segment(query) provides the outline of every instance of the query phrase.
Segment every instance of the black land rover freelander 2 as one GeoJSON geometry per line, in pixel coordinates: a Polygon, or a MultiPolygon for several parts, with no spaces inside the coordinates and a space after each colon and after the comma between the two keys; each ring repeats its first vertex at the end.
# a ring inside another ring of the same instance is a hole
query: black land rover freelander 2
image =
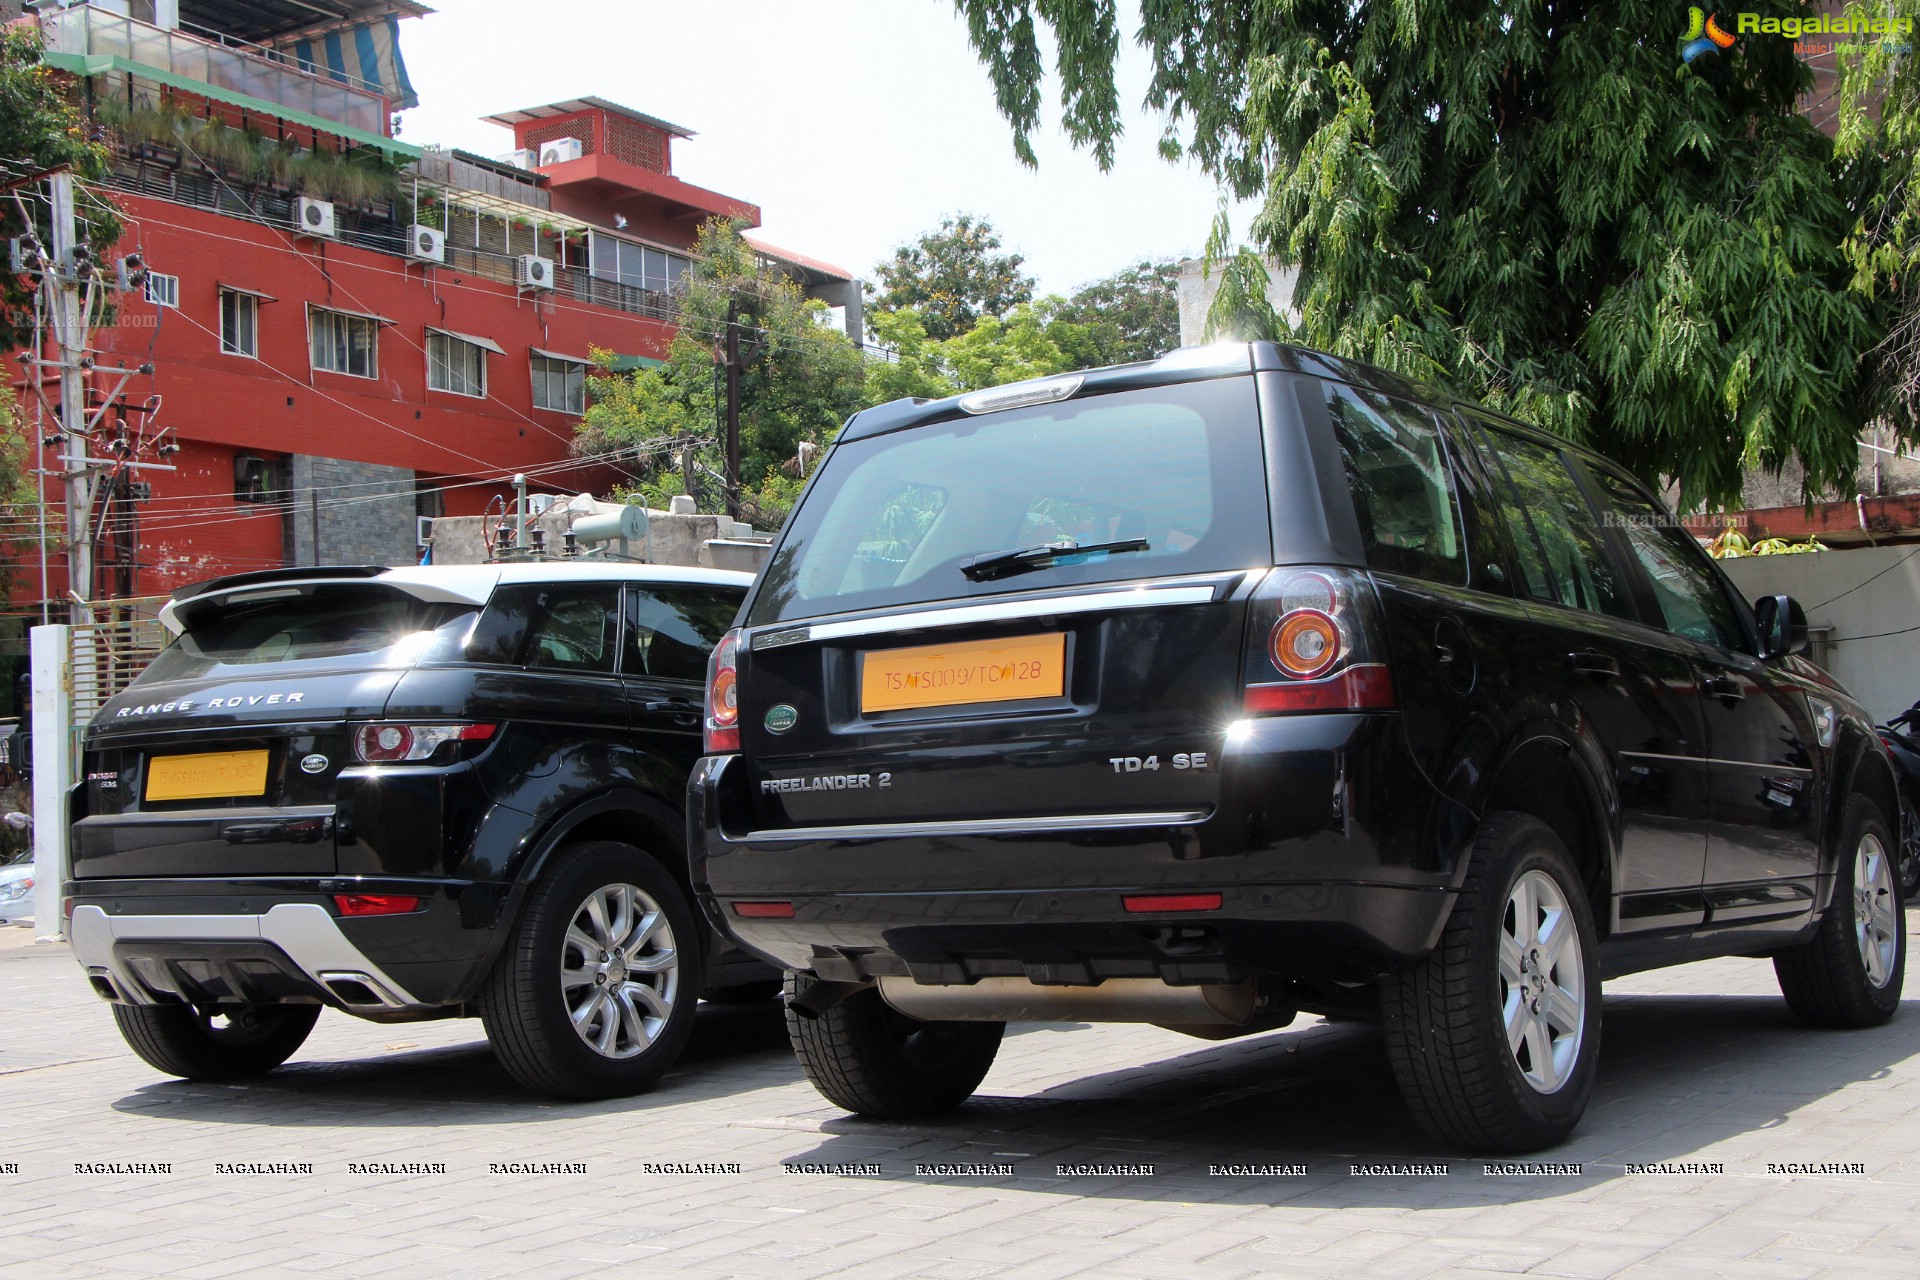
{"type": "Polygon", "coordinates": [[[179,592],[161,613],[178,638],[89,728],[72,845],[71,934],[75,954],[136,1053],[160,1070],[193,1078],[231,1078],[274,1068],[300,1046],[323,1005],[384,1022],[478,1013],[502,1062],[525,1085],[562,1096],[604,1096],[642,1089],[670,1065],[686,1037],[699,991],[722,999],[768,988],[775,975],[756,960],[711,949],[687,895],[682,805],[689,768],[699,754],[699,704],[708,651],[734,618],[749,575],[651,566],[564,563],[395,569],[296,569],[227,577],[179,592]]]}
{"type": "Polygon", "coordinates": [[[1890,766],[1860,706],[1805,658],[1805,615],[1784,596],[1749,606],[1645,486],[1601,457],[1423,386],[1315,352],[1257,343],[868,411],[853,417],[803,497],[709,673],[706,747],[689,794],[695,888],[713,923],[793,974],[788,1027],[803,1066],[829,1100],[867,1115],[906,1116],[958,1105],[984,1079],[1007,1019],[1141,1020],[1215,1037],[1279,1027],[1301,1010],[1378,1019],[1408,1107],[1433,1135],[1464,1148],[1522,1151],[1558,1142],[1578,1121],[1595,1080],[1603,977],[1710,956],[1769,955],[1791,1009],[1816,1025],[1873,1025],[1896,1010],[1904,964],[1890,766]]]}

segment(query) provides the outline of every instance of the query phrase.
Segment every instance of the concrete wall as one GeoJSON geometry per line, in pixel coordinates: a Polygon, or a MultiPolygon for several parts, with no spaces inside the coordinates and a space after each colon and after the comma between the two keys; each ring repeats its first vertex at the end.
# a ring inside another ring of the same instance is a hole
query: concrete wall
{"type": "Polygon", "coordinates": [[[292,491],[297,497],[288,515],[287,561],[291,564],[379,564],[399,566],[417,563],[414,474],[410,469],[298,454],[291,458],[292,491]]]}
{"type": "Polygon", "coordinates": [[[1920,663],[1913,658],[1920,641],[1920,547],[1910,546],[1830,550],[1824,553],[1730,559],[1719,562],[1747,598],[1786,593],[1804,605],[1811,628],[1832,628],[1824,634],[1816,630],[1814,659],[1835,676],[1882,722],[1920,699],[1920,663]]]}
{"type": "MultiPolygon", "coordinates": [[[[1221,269],[1216,266],[1209,276],[1204,258],[1181,263],[1178,279],[1179,339],[1182,346],[1197,345],[1207,340],[1203,337],[1207,313],[1218,291],[1221,269]]],[[[1269,275],[1268,301],[1277,312],[1294,322],[1299,317],[1292,305],[1292,295],[1298,275],[1297,269],[1279,267],[1269,259],[1267,263],[1269,275]]]]}
{"type": "MultiPolygon", "coordinates": [[[[724,516],[649,511],[649,539],[631,542],[627,552],[633,559],[657,564],[757,572],[768,556],[771,542],[743,536],[749,528],[724,516]]],[[[487,562],[484,528],[500,522],[479,517],[449,517],[435,520],[432,530],[434,564],[471,564],[487,562]]],[[[589,504],[594,511],[611,512],[619,509],[618,504],[574,499],[529,522],[529,546],[535,526],[545,532],[548,558],[559,559],[568,527],[589,504]]]]}

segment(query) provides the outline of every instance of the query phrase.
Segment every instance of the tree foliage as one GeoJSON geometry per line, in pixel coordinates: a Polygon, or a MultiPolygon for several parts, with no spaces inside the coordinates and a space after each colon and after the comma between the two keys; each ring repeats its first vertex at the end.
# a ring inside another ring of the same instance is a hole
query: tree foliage
{"type": "Polygon", "coordinates": [[[1025,259],[1018,253],[1003,253],[1001,238],[988,219],[964,213],[943,218],[939,228],[897,248],[892,259],[877,264],[873,271],[879,287],[871,290],[867,303],[869,314],[914,309],[920,313],[927,335],[940,341],[969,331],[984,318],[1001,316],[1033,298],[1034,280],[1019,271],[1025,259]]]}
{"type": "MultiPolygon", "coordinates": [[[[106,150],[89,137],[83,116],[65,91],[60,76],[42,62],[39,35],[27,26],[0,28],[0,176],[8,185],[42,171],[68,166],[81,180],[103,177],[107,166],[106,150]]],[[[0,352],[32,345],[35,285],[33,278],[0,269],[0,352]]],[[[43,185],[29,184],[19,188],[20,203],[10,194],[0,194],[0,239],[10,240],[30,231],[50,253],[52,246],[50,212],[43,185]],[[22,203],[31,219],[31,229],[21,215],[22,203]]],[[[96,262],[102,262],[122,228],[113,210],[97,196],[84,192],[77,201],[84,232],[96,262]]]]}
{"type": "Polygon", "coordinates": [[[1085,327],[1092,345],[1092,364],[1097,366],[1153,359],[1179,346],[1178,261],[1173,259],[1143,260],[1080,288],[1059,308],[1059,319],[1085,327]]]}
{"type": "Polygon", "coordinates": [[[964,333],[943,340],[928,336],[925,316],[915,309],[875,313],[871,319],[876,336],[891,355],[870,361],[867,376],[866,403],[877,404],[904,397],[939,398],[1014,381],[1095,366],[1101,362],[1088,327],[1060,318],[1061,298],[1050,297],[1039,302],[1015,306],[1003,317],[986,317],[964,333]]]}
{"type": "MultiPolygon", "coordinates": [[[[1869,363],[1870,408],[1890,419],[1904,436],[1920,435],[1920,185],[1920,61],[1886,42],[1848,42],[1836,52],[1838,121],[1836,150],[1855,191],[1858,216],[1845,241],[1845,252],[1854,269],[1853,287],[1878,306],[1887,328],[1869,363]]],[[[1920,12],[1920,0],[1897,0],[1890,9],[1910,18],[1920,12]]]]}
{"type": "Polygon", "coordinates": [[[576,433],[576,453],[619,461],[654,506],[685,489],[683,477],[691,470],[703,510],[716,510],[723,502],[724,451],[722,441],[723,384],[720,377],[730,302],[744,330],[741,341],[740,440],[742,485],[770,519],[781,517],[797,491],[797,480],[781,471],[805,441],[823,447],[862,401],[863,366],[859,350],[841,334],[818,323],[821,304],[804,299],[798,286],[764,261],[743,237],[740,224],[715,219],[701,229],[677,310],[677,330],[664,364],[628,374],[613,372],[610,353],[601,353],[601,374],[589,380],[592,401],[576,433]]]}
{"type": "MultiPolygon", "coordinates": [[[[1789,38],[1753,35],[1682,65],[1683,10],[1663,0],[1521,6],[1469,0],[1444,8],[1366,0],[1142,0],[1140,38],[1154,65],[1146,104],[1165,113],[1164,154],[1192,157],[1237,195],[1266,195],[1251,232],[1257,249],[1298,270],[1299,341],[1455,388],[1605,451],[1644,475],[1677,478],[1687,503],[1734,500],[1746,466],[1802,462],[1812,491],[1850,478],[1867,403],[1861,358],[1878,337],[1873,302],[1854,288],[1840,242],[1858,220],[1857,199],[1828,140],[1794,110],[1795,95],[1812,83],[1789,38]]],[[[1052,27],[1067,133],[1106,164],[1119,129],[1111,0],[957,0],[1024,158],[1039,120],[1040,27],[1052,27]]]]}

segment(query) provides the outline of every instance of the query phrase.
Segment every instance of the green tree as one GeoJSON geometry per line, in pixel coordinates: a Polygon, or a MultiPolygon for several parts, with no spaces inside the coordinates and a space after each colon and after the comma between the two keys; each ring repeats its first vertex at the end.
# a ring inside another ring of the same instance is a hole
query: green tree
{"type": "Polygon", "coordinates": [[[1093,347],[1093,365],[1106,365],[1153,359],[1179,346],[1178,261],[1174,259],[1143,260],[1077,290],[1060,309],[1060,319],[1086,327],[1093,347]]]}
{"type": "MultiPolygon", "coordinates": [[[[0,174],[9,185],[46,170],[68,166],[79,179],[99,179],[107,170],[106,150],[88,136],[85,119],[64,90],[60,76],[42,62],[39,35],[26,26],[0,29],[0,174]]],[[[0,270],[0,352],[32,345],[36,277],[0,270]]],[[[52,234],[44,188],[32,183],[19,187],[20,203],[9,194],[0,195],[0,240],[31,234],[51,253],[52,234]],[[31,218],[31,227],[21,217],[21,203],[31,218]]],[[[112,208],[91,192],[83,191],[77,202],[84,233],[97,262],[102,262],[122,228],[112,208]]]]}
{"type": "Polygon", "coordinates": [[[742,486],[763,520],[778,521],[798,492],[798,480],[781,469],[799,454],[802,441],[823,447],[862,401],[863,365],[859,350],[841,334],[819,322],[822,304],[804,299],[798,286],[765,261],[743,237],[741,224],[715,219],[701,228],[677,311],[677,330],[664,364],[627,374],[613,371],[610,353],[601,353],[601,374],[590,379],[592,401],[576,431],[576,453],[619,460],[636,482],[639,493],[656,506],[685,489],[684,477],[691,470],[704,509],[713,510],[723,501],[722,386],[719,376],[730,303],[741,325],[740,438],[742,486]]]}
{"type": "Polygon", "coordinates": [[[1023,255],[1001,252],[1001,238],[986,218],[965,214],[943,218],[939,228],[897,248],[892,259],[877,264],[873,271],[879,287],[870,289],[866,306],[870,315],[914,308],[920,313],[927,335],[935,339],[947,339],[966,332],[986,317],[998,317],[1033,298],[1034,279],[1021,273],[1023,255]]]}
{"type": "MultiPolygon", "coordinates": [[[[1165,113],[1164,155],[1192,157],[1234,194],[1266,197],[1251,230],[1255,248],[1298,270],[1298,340],[1451,386],[1604,450],[1644,475],[1676,477],[1688,502],[1734,500],[1746,467],[1802,462],[1813,491],[1850,478],[1866,401],[1861,359],[1878,338],[1872,304],[1854,289],[1840,243],[1857,216],[1829,141],[1793,108],[1812,77],[1787,38],[1755,35],[1682,64],[1683,8],[1661,0],[1523,6],[1468,0],[1444,9],[1366,0],[1142,0],[1140,38],[1154,65],[1146,102],[1165,113]]],[[[1113,78],[1118,40],[1112,0],[956,0],[1024,158],[1039,119],[1040,27],[1052,27],[1067,134],[1107,165],[1122,122],[1113,78]]]]}
{"type": "Polygon", "coordinates": [[[875,313],[871,319],[877,339],[891,352],[888,358],[874,358],[868,365],[866,399],[872,405],[904,397],[939,398],[1014,381],[1099,365],[1092,338],[1085,326],[1061,318],[1062,299],[1051,297],[1012,308],[1005,317],[985,317],[964,333],[944,339],[929,337],[926,316],[915,308],[875,313]]]}
{"type": "MultiPolygon", "coordinates": [[[[1920,435],[1920,184],[1920,69],[1920,62],[1898,46],[1911,43],[1910,35],[1882,41],[1841,42],[1836,50],[1838,118],[1836,151],[1857,194],[1858,217],[1845,240],[1845,251],[1854,268],[1854,288],[1874,303],[1885,322],[1885,333],[1869,361],[1870,408],[1893,422],[1904,436],[1920,435]]],[[[1920,9],[1916,0],[1898,0],[1890,9],[1911,19],[1920,9]]]]}

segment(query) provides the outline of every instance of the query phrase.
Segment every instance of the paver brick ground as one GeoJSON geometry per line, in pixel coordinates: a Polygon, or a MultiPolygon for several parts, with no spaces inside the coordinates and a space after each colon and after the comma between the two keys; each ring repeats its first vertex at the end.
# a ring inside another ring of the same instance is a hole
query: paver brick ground
{"type": "Polygon", "coordinates": [[[787,1047],[778,1007],[702,1007],[687,1057],[653,1094],[611,1102],[566,1105],[532,1097],[510,1082],[470,1021],[383,1027],[328,1013],[303,1051],[279,1073],[242,1085],[199,1085],[160,1078],[128,1053],[64,947],[33,944],[26,929],[0,929],[0,1170],[0,1275],[9,1280],[202,1280],[340,1272],[449,1280],[559,1280],[641,1270],[687,1280],[1240,1279],[1251,1276],[1658,1278],[1920,1277],[1920,1008],[1868,1033],[1809,1032],[1789,1017],[1765,962],[1717,961],[1610,982],[1604,1047],[1593,1107],[1571,1142],[1534,1160],[1581,1166],[1576,1176],[1497,1173],[1418,1134],[1396,1092],[1374,1029],[1313,1019],[1252,1039],[1209,1044],[1150,1027],[1016,1026],[978,1097],[953,1117],[913,1124],[862,1122],[830,1106],[804,1080],[787,1047]],[[1059,1176],[1056,1165],[1153,1165],[1151,1176],[1059,1176]],[[1860,1163],[1859,1175],[1780,1174],[1768,1163],[1860,1163]],[[312,1173],[222,1175],[220,1162],[308,1164],[312,1173]],[[442,1164],[445,1172],[414,1176],[351,1172],[352,1163],[442,1164]],[[1225,1165],[1305,1165],[1302,1177],[1219,1176],[1225,1165]],[[164,1174],[76,1174],[86,1162],[166,1164],[164,1174]],[[1354,1166],[1443,1165],[1445,1175],[1355,1175],[1354,1166]],[[916,1165],[1012,1165],[1012,1174],[924,1174],[916,1165]],[[873,1177],[791,1172],[799,1164],[878,1165],[873,1177]],[[585,1165],[586,1173],[493,1172],[505,1163],[585,1165]],[[656,1173],[645,1165],[737,1166],[737,1172],[656,1173]]]}

